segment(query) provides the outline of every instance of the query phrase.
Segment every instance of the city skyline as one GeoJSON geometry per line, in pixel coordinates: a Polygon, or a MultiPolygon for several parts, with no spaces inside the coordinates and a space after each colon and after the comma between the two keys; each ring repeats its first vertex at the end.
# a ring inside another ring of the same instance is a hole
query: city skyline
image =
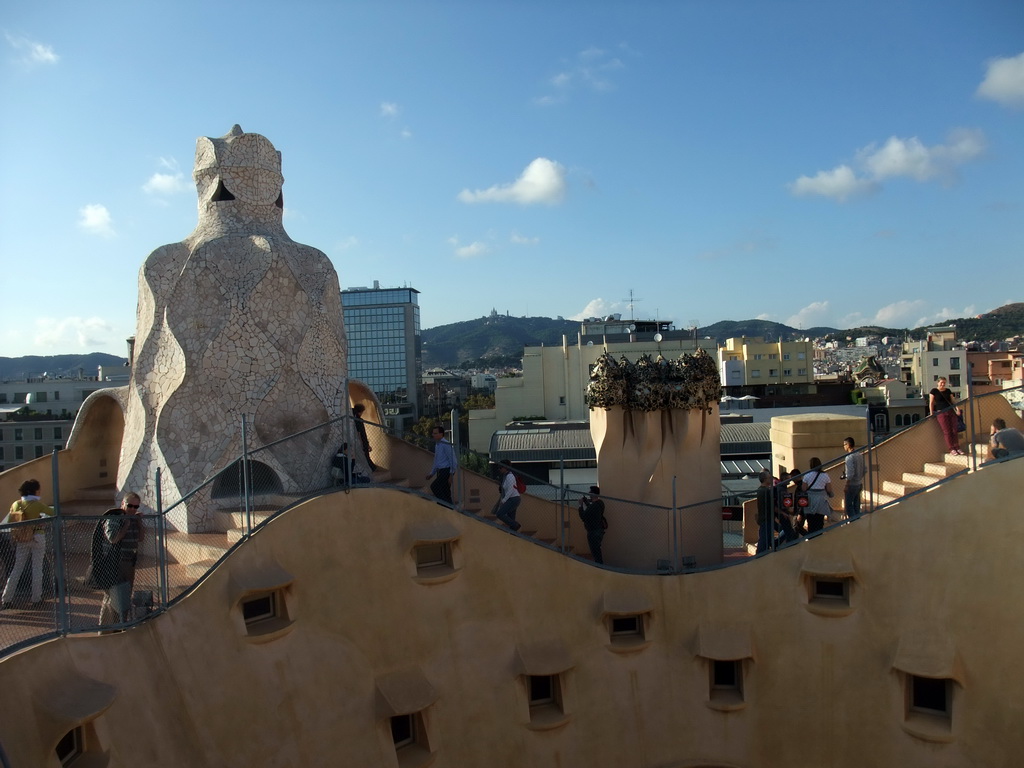
{"type": "Polygon", "coordinates": [[[124,339],[134,334],[138,268],[153,249],[186,238],[197,222],[191,171],[196,137],[224,135],[235,123],[267,137],[283,155],[285,226],[292,239],[324,250],[337,269],[341,286],[413,287],[420,291],[423,329],[490,314],[576,319],[613,313],[704,326],[726,319],[767,319],[797,328],[874,326],[913,327],[983,313],[1019,299],[1006,287],[1020,268],[1023,155],[1019,137],[1024,117],[1024,6],[996,0],[961,5],[915,2],[870,2],[852,7],[798,1],[775,4],[718,3],[560,4],[551,8],[507,3],[297,3],[286,11],[263,1],[238,9],[185,2],[168,8],[125,2],[20,4],[0,10],[0,77],[7,107],[0,119],[0,252],[25,311],[9,309],[0,336],[0,357],[125,351],[124,339]]]}

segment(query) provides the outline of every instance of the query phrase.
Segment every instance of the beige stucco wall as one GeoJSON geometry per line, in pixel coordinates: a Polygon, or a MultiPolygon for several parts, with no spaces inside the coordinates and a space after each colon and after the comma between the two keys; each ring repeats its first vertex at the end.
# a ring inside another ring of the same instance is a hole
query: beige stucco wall
{"type": "Polygon", "coordinates": [[[731,569],[679,576],[630,576],[573,561],[427,501],[382,488],[325,496],[291,510],[249,541],[183,603],[139,628],[115,635],[70,637],[30,649],[0,662],[0,740],[14,765],[56,766],[52,748],[67,729],[104,711],[94,724],[112,766],[396,766],[377,683],[390,678],[428,685],[427,726],[438,766],[768,766],[1012,765],[1024,746],[1024,702],[1012,693],[1024,679],[1019,647],[1024,631],[1024,609],[1005,592],[1024,579],[1024,565],[1016,552],[1024,520],[1008,501],[1023,492],[1019,465],[999,464],[795,547],[731,569]],[[954,675],[952,726],[943,744],[906,731],[901,675],[894,665],[954,675]],[[551,730],[531,730],[520,671],[539,646],[551,649],[544,658],[564,660],[566,723],[551,730]],[[268,643],[247,640],[236,601],[248,586],[284,583],[292,629],[268,643]],[[425,526],[457,536],[456,576],[440,583],[417,583],[409,549],[425,526]],[[743,704],[729,712],[709,707],[708,657],[744,656],[743,704]],[[808,611],[805,575],[852,572],[851,613],[829,616],[808,611]],[[647,644],[630,653],[612,652],[603,617],[609,605],[649,610],[647,644]]]}

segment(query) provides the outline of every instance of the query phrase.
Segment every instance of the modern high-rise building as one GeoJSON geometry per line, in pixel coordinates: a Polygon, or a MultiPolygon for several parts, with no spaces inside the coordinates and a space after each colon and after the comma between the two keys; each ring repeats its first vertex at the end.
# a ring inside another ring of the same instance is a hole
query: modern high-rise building
{"type": "Polygon", "coordinates": [[[365,383],[373,390],[381,403],[386,425],[401,435],[420,417],[421,335],[418,291],[411,287],[395,288],[381,288],[377,280],[372,287],[352,287],[341,292],[344,321],[348,340],[348,375],[365,383]]]}

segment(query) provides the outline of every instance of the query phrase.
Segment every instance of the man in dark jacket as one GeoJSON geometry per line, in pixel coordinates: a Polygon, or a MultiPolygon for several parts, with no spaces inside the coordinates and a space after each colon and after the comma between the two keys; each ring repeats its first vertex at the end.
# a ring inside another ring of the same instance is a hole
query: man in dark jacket
{"type": "Polygon", "coordinates": [[[604,502],[600,498],[600,488],[596,486],[590,486],[590,496],[584,495],[580,498],[578,513],[587,533],[588,542],[592,557],[596,563],[603,563],[602,548],[602,541],[605,534],[604,502]]]}

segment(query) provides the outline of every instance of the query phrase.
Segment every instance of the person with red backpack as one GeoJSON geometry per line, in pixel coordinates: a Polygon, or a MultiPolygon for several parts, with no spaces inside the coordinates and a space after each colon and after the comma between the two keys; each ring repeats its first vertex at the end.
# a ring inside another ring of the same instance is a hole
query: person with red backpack
{"type": "Polygon", "coordinates": [[[500,496],[495,508],[494,513],[503,523],[514,531],[518,531],[522,525],[516,521],[516,513],[521,500],[516,476],[511,469],[511,462],[506,459],[497,465],[500,482],[500,496]]]}

